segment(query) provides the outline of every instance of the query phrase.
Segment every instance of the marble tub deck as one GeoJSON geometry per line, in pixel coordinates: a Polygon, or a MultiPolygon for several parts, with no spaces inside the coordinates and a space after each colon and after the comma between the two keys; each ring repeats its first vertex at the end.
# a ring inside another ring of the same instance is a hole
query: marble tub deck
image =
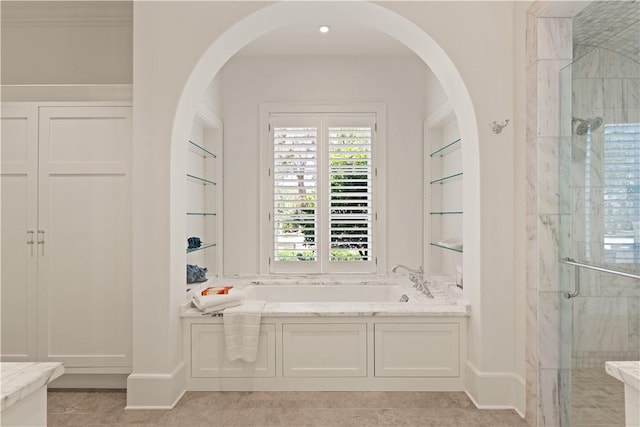
{"type": "Polygon", "coordinates": [[[203,426],[248,426],[265,427],[269,426],[292,427],[314,426],[331,427],[347,427],[351,426],[384,427],[408,426],[419,427],[526,427],[527,423],[513,410],[477,410],[464,392],[187,392],[173,410],[124,410],[126,399],[126,391],[99,391],[93,392],[56,390],[48,392],[49,426],[203,426]]]}
{"type": "MultiPolygon", "coordinates": [[[[398,302],[266,302],[262,312],[262,316],[285,317],[322,317],[347,316],[364,317],[375,316],[379,317],[388,316],[422,316],[437,317],[460,316],[467,317],[471,315],[471,306],[461,299],[461,290],[455,287],[455,282],[448,281],[437,275],[437,282],[429,286],[435,298],[430,300],[423,295],[414,298],[415,291],[405,285],[407,294],[412,296],[409,302],[404,303],[398,302]]],[[[197,317],[205,314],[192,306],[190,302],[186,302],[181,311],[181,317],[197,317]]],[[[242,289],[244,285],[240,285],[237,289],[242,289]]]]}

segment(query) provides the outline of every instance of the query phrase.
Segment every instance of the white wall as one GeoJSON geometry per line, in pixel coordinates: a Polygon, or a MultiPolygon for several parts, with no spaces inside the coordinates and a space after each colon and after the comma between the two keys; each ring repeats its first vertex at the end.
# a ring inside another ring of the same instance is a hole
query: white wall
{"type": "Polygon", "coordinates": [[[225,125],[224,158],[225,181],[224,217],[225,244],[224,248],[225,274],[258,274],[259,198],[259,103],[264,102],[283,102],[317,104],[364,103],[383,102],[386,106],[387,136],[387,242],[386,249],[388,266],[400,263],[419,267],[422,261],[422,148],[422,122],[424,118],[424,63],[414,56],[398,57],[305,57],[294,56],[273,58],[255,57],[238,57],[228,62],[222,70],[222,117],[225,125]]]}
{"type": "MultiPolygon", "coordinates": [[[[134,172],[134,374],[130,379],[130,401],[135,405],[170,404],[181,392],[181,335],[178,307],[183,288],[174,284],[184,282],[184,209],[179,190],[184,184],[184,172],[176,169],[175,164],[184,164],[173,140],[177,107],[193,70],[207,48],[219,40],[229,41],[224,32],[251,14],[272,5],[267,2],[134,2],[133,73],[134,95],[134,172]],[[152,235],[154,244],[147,244],[152,235]]],[[[514,162],[514,145],[524,139],[516,126],[507,127],[499,136],[490,132],[489,123],[514,117],[524,100],[516,96],[516,75],[522,71],[514,67],[514,58],[521,48],[513,42],[523,28],[514,26],[515,9],[512,2],[463,2],[432,1],[428,2],[375,2],[414,24],[444,49],[464,81],[464,86],[451,87],[451,75],[439,73],[448,97],[457,97],[467,90],[472,100],[476,121],[460,124],[477,128],[480,170],[476,193],[482,207],[477,220],[482,246],[474,255],[480,259],[476,277],[465,276],[465,295],[474,304],[470,325],[468,385],[470,393],[483,405],[513,405],[512,385],[519,375],[516,346],[523,343],[516,337],[521,328],[515,328],[516,312],[523,310],[523,304],[514,305],[514,248],[525,236],[514,234],[514,189],[514,162]]],[[[112,47],[109,34],[86,39],[98,42],[93,53],[88,51],[78,29],[71,29],[52,46],[42,37],[27,50],[18,37],[8,36],[3,21],[2,54],[3,83],[86,83],[89,76],[94,83],[128,82],[127,78],[112,66],[126,56],[131,42],[123,41],[112,47]],[[5,71],[7,61],[15,65],[12,70],[5,71]],[[96,67],[83,68],[85,60],[96,67]]],[[[224,62],[236,52],[220,50],[219,60],[224,62]]],[[[397,249],[403,236],[397,235],[388,243],[397,249]]],[[[398,179],[411,179],[408,169],[398,179]]],[[[12,34],[24,34],[24,30],[16,26],[12,34]]],[[[404,160],[400,156],[391,163],[398,164],[404,160]]],[[[410,28],[406,40],[414,36],[410,28]]]]}
{"type": "Polygon", "coordinates": [[[46,2],[2,1],[1,47],[2,61],[2,85],[31,84],[130,84],[132,80],[132,51],[133,47],[132,12],[132,3],[123,1],[101,2],[46,2]]]}

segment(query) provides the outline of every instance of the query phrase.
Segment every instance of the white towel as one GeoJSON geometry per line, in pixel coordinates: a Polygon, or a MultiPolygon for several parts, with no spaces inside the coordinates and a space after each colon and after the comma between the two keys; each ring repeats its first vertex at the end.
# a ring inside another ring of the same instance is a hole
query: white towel
{"type": "Polygon", "coordinates": [[[245,296],[243,292],[239,291],[235,291],[228,294],[201,295],[200,292],[196,292],[192,300],[196,307],[205,313],[210,313],[242,304],[245,296]]]}
{"type": "Polygon", "coordinates": [[[257,355],[261,319],[262,311],[266,301],[256,300],[245,300],[243,304],[236,307],[225,309],[223,317],[227,358],[230,361],[241,359],[247,362],[255,362],[257,355]]]}

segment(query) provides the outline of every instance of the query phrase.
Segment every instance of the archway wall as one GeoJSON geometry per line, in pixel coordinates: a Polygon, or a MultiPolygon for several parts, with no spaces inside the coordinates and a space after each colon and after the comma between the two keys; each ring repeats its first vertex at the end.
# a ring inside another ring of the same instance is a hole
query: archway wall
{"type": "Polygon", "coordinates": [[[276,4],[261,2],[134,2],[134,253],[134,368],[129,380],[128,403],[130,407],[171,405],[184,389],[181,326],[178,307],[183,297],[184,265],[184,151],[181,143],[187,136],[198,104],[208,84],[225,62],[247,43],[265,33],[312,14],[357,19],[403,42],[429,65],[442,85],[458,116],[464,141],[465,199],[465,297],[474,307],[469,326],[469,360],[466,377],[468,391],[481,406],[519,406],[519,395],[525,393],[515,345],[520,323],[516,315],[521,308],[514,299],[513,250],[513,165],[514,127],[508,127],[499,135],[492,134],[488,123],[514,117],[513,5],[505,2],[360,2],[336,3],[285,2],[276,4]]]}

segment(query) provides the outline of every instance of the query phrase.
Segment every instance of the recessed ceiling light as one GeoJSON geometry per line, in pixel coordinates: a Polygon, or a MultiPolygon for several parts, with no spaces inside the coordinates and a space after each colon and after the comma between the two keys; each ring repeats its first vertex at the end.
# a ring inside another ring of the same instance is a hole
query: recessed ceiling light
{"type": "Polygon", "coordinates": [[[319,31],[322,33],[326,33],[329,32],[330,28],[330,27],[326,25],[323,25],[319,27],[319,31]]]}

